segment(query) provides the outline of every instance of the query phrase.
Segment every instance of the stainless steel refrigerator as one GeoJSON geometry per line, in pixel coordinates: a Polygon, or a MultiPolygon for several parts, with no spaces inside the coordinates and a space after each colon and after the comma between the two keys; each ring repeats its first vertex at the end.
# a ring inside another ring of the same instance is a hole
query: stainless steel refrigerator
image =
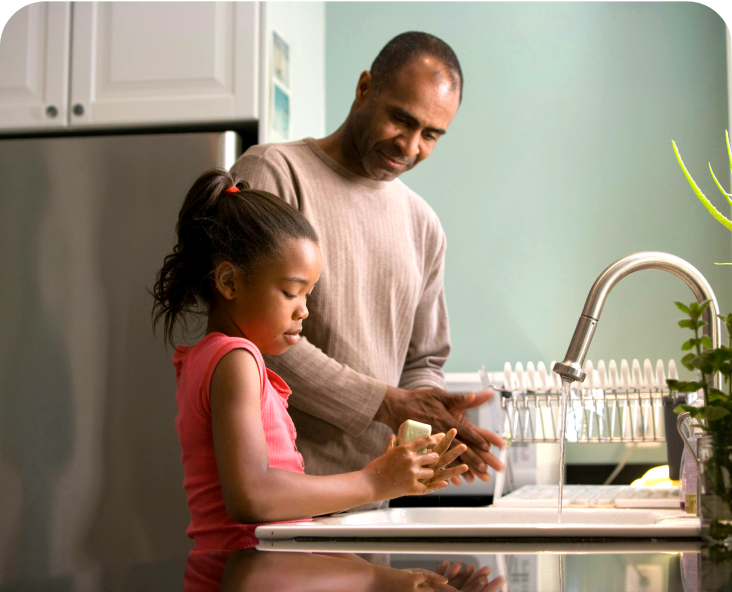
{"type": "Polygon", "coordinates": [[[9,139],[0,140],[0,587],[37,578],[58,578],[71,584],[63,589],[100,589],[98,565],[158,562],[183,557],[191,545],[184,532],[189,520],[183,489],[179,446],[175,431],[175,381],[171,349],[151,330],[151,289],[164,256],[172,250],[177,213],[187,190],[200,173],[213,166],[229,167],[241,151],[241,139],[235,132],[9,139]]]}

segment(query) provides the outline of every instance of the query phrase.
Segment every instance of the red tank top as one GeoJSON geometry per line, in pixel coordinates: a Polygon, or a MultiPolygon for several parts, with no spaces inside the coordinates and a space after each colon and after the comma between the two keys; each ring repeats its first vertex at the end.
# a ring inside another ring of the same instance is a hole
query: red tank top
{"type": "Polygon", "coordinates": [[[196,550],[230,550],[256,546],[258,540],[253,536],[257,524],[241,524],[233,520],[225,509],[213,446],[210,401],[210,383],[215,367],[224,355],[234,349],[245,349],[255,357],[260,377],[260,401],[262,420],[269,456],[269,466],[304,474],[303,459],[295,446],[296,434],[294,425],[287,411],[287,399],[291,391],[280,377],[266,368],[261,353],[253,343],[243,338],[230,337],[220,333],[210,333],[194,346],[178,346],[173,358],[177,379],[176,399],[178,410],[176,429],[182,448],[181,459],[184,470],[183,486],[186,492],[191,521],[186,533],[193,541],[196,550]]]}

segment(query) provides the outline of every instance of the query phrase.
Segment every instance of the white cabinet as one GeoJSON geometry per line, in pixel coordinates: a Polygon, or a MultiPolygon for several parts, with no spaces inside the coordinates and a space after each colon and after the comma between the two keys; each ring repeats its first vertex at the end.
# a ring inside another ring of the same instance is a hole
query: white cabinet
{"type": "Polygon", "coordinates": [[[258,93],[257,77],[259,12],[257,4],[252,2],[74,2],[70,124],[75,127],[97,125],[162,124],[180,122],[204,122],[249,119],[257,119],[258,93]]]}
{"type": "Polygon", "coordinates": [[[67,126],[67,111],[69,68],[70,22],[71,7],[69,2],[37,3],[26,6],[13,15],[3,30],[0,46],[0,128],[19,129],[51,129],[67,126]]]}
{"type": "Polygon", "coordinates": [[[260,141],[268,141],[273,92],[272,71],[273,32],[283,37],[289,49],[288,117],[290,121],[289,139],[325,134],[325,6],[323,2],[121,2],[40,2],[22,8],[6,23],[0,42],[0,134],[62,130],[75,130],[196,124],[240,121],[259,121],[260,141]]]}

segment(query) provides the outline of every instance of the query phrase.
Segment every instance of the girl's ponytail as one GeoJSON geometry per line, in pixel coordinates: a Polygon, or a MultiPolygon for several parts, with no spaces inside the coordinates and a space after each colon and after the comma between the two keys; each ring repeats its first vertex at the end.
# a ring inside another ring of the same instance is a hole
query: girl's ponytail
{"type": "Polygon", "coordinates": [[[174,325],[179,322],[186,328],[186,314],[205,314],[213,299],[215,287],[213,273],[217,264],[225,260],[234,264],[246,278],[251,279],[258,264],[264,259],[279,254],[282,237],[305,238],[317,243],[317,235],[307,220],[296,210],[277,197],[269,193],[250,189],[248,183],[223,169],[212,169],[200,175],[188,192],[178,217],[176,232],[178,239],[172,253],[165,257],[152,291],[155,302],[153,308],[153,328],[163,319],[165,340],[173,344],[174,325]]]}

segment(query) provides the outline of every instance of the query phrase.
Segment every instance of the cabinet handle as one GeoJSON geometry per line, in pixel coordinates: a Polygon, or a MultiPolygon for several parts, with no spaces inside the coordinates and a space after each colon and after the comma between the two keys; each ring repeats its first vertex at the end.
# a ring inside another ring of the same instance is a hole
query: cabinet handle
{"type": "Polygon", "coordinates": [[[84,109],[83,105],[79,104],[75,104],[72,109],[74,115],[81,116],[84,114],[84,109]]]}
{"type": "Polygon", "coordinates": [[[55,106],[51,105],[46,108],[45,112],[47,117],[51,118],[55,118],[58,114],[58,110],[55,106]]]}

